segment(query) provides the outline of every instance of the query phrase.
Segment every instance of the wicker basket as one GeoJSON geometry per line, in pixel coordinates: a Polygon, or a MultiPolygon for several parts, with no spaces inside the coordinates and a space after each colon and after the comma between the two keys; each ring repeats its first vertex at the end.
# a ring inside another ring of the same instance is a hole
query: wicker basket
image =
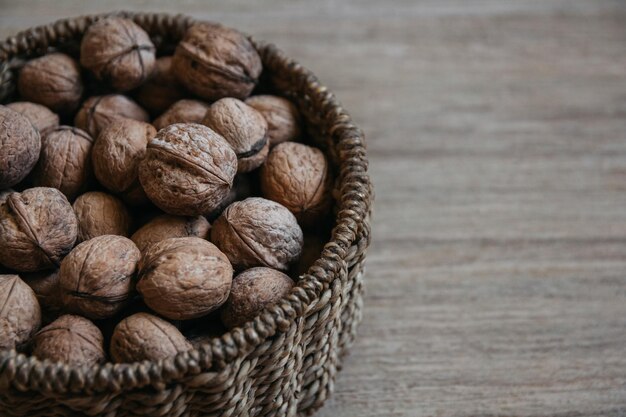
{"type": "MultiPolygon", "coordinates": [[[[253,321],[193,350],[162,361],[72,368],[66,365],[39,360],[12,351],[0,353],[0,415],[5,416],[226,416],[285,416],[308,415],[320,407],[332,392],[334,381],[341,359],[352,343],[361,315],[363,284],[363,263],[370,236],[369,218],[371,193],[363,135],[331,93],[321,85],[313,74],[287,57],[273,46],[253,41],[264,62],[264,79],[277,93],[290,97],[299,107],[313,136],[326,151],[338,174],[336,217],[331,239],[325,246],[322,255],[301,279],[290,295],[277,305],[267,309],[253,321]]],[[[68,19],[25,31],[0,43],[0,100],[9,101],[14,91],[15,71],[26,59],[43,54],[50,48],[74,50],[84,31],[91,23],[105,15],[68,19]]],[[[150,34],[158,48],[165,50],[180,39],[194,19],[183,16],[121,12],[115,13],[132,19],[150,34]]]]}

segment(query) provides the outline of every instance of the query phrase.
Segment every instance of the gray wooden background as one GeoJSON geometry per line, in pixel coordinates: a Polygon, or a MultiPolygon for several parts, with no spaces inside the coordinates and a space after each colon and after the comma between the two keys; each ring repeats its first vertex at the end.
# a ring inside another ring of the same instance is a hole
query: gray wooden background
{"type": "Polygon", "coordinates": [[[374,238],[368,263],[366,311],[359,338],[338,379],[335,395],[318,416],[557,416],[561,417],[626,416],[626,1],[612,0],[522,0],[278,1],[102,1],[62,0],[50,1],[0,0],[0,36],[63,16],[118,9],[182,12],[221,21],[276,43],[318,75],[339,97],[367,133],[372,176],[376,187],[374,238]]]}

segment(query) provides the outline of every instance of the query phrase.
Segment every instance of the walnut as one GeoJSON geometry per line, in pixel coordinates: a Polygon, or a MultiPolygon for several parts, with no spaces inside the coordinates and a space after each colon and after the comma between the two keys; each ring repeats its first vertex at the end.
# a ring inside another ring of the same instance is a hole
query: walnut
{"type": "Polygon", "coordinates": [[[281,97],[269,95],[256,95],[248,98],[245,102],[262,114],[268,124],[268,135],[270,143],[272,147],[285,141],[293,141],[298,139],[302,136],[301,127],[301,117],[295,105],[290,101],[281,97]]]}
{"type": "Polygon", "coordinates": [[[74,200],[77,195],[87,189],[92,179],[91,154],[93,140],[88,133],[80,129],[69,126],[61,126],[43,137],[39,160],[33,173],[33,183],[37,186],[58,188],[70,200],[74,200]]]}
{"type": "Polygon", "coordinates": [[[184,237],[167,239],[154,244],[147,249],[141,260],[137,289],[149,307],[164,317],[175,320],[186,320],[203,316],[215,310],[225,302],[229,293],[233,274],[233,270],[227,257],[214,245],[207,241],[196,237],[184,237]]]}
{"type": "Polygon", "coordinates": [[[145,108],[154,114],[161,114],[176,102],[184,98],[185,95],[182,87],[179,83],[172,70],[172,56],[164,56],[157,59],[154,69],[148,81],[140,87],[135,96],[136,100],[145,108]]]}
{"type": "Polygon", "coordinates": [[[88,192],[78,197],[73,205],[79,224],[79,232],[78,239],[82,242],[98,236],[107,235],[116,235],[128,237],[132,221],[130,214],[121,200],[109,194],[101,192],[88,192]]]}
{"type": "Polygon", "coordinates": [[[29,286],[16,275],[0,275],[0,350],[20,348],[27,343],[39,328],[41,323],[41,314],[40,307],[34,292],[29,286]]]}
{"type": "Polygon", "coordinates": [[[18,90],[20,95],[24,100],[42,104],[56,112],[65,113],[71,113],[78,107],[83,91],[83,84],[79,65],[74,59],[64,53],[52,53],[29,61],[24,66],[19,73],[18,82],[18,90]]]}
{"type": "Polygon", "coordinates": [[[170,214],[192,216],[211,212],[229,194],[237,168],[236,155],[225,140],[207,127],[197,124],[174,124],[160,130],[155,138],[150,141],[145,158],[140,162],[139,177],[141,184],[151,201],[161,209],[170,214]]]}
{"type": "Polygon", "coordinates": [[[209,106],[209,105],[201,101],[188,99],[184,99],[176,102],[154,121],[154,125],[157,130],[160,130],[172,124],[179,123],[200,123],[204,117],[209,106]]]}
{"type": "Polygon", "coordinates": [[[125,237],[109,235],[97,237],[79,244],[61,263],[59,282],[64,305],[69,311],[78,313],[92,319],[102,319],[113,316],[125,306],[133,289],[133,278],[137,269],[140,253],[134,243],[125,237]]]}
{"type": "Polygon", "coordinates": [[[231,204],[214,223],[211,230],[211,240],[220,250],[226,254],[237,271],[257,266],[265,266],[283,271],[300,256],[303,244],[303,233],[294,216],[287,208],[275,202],[257,197],[253,197],[231,204]]]}
{"type": "Polygon", "coordinates": [[[46,107],[36,103],[23,101],[21,102],[14,102],[8,104],[5,106],[21,114],[27,118],[39,132],[41,136],[58,127],[59,125],[59,116],[46,107]]]}
{"type": "Polygon", "coordinates": [[[221,318],[226,327],[230,329],[241,326],[256,316],[266,307],[277,302],[289,293],[294,284],[291,278],[282,272],[270,268],[262,267],[256,267],[244,271],[234,278],[230,294],[228,300],[221,311],[221,318]]]}
{"type": "Polygon", "coordinates": [[[248,96],[256,84],[262,69],[260,56],[250,41],[241,33],[233,29],[216,24],[208,23],[200,23],[189,28],[183,39],[177,47],[173,59],[173,69],[180,82],[190,91],[205,99],[212,101],[225,97],[233,97],[242,99],[248,96]]]}
{"type": "Polygon", "coordinates": [[[135,232],[131,238],[143,254],[152,245],[165,239],[179,237],[196,237],[204,239],[208,237],[210,228],[209,222],[202,216],[189,217],[175,216],[165,214],[158,216],[147,223],[135,232]]]}
{"type": "Polygon", "coordinates": [[[28,175],[35,165],[38,159],[41,146],[41,141],[39,133],[32,124],[26,117],[7,107],[0,104],[0,189],[7,188],[17,184],[21,181],[28,175]]]}
{"type": "Polygon", "coordinates": [[[96,78],[110,84],[115,90],[126,91],[137,87],[149,77],[153,70],[155,63],[155,48],[148,35],[145,31],[131,20],[117,17],[110,17],[95,22],[88,28],[83,37],[80,49],[80,61],[83,66],[93,72],[96,78]]]}
{"type": "Polygon", "coordinates": [[[144,201],[146,197],[139,183],[138,174],[139,163],[145,155],[148,142],[156,135],[156,129],[148,123],[130,119],[119,119],[114,121],[102,130],[94,145],[92,152],[93,167],[95,175],[99,182],[112,192],[119,193],[126,197],[129,203],[135,205],[144,201]]]}
{"type": "Polygon", "coordinates": [[[88,132],[92,137],[97,138],[101,130],[113,121],[122,118],[127,118],[147,122],[149,121],[149,115],[139,105],[129,98],[125,96],[116,94],[101,96],[95,96],[86,100],[77,114],[74,121],[76,127],[80,128],[88,132]]]}
{"type": "Polygon", "coordinates": [[[273,148],[260,172],[260,182],[263,196],[287,207],[296,217],[301,224],[308,226],[315,224],[318,220],[328,212],[331,202],[332,177],[327,159],[320,150],[303,144],[292,142],[284,142],[273,148]]]}
{"type": "Polygon", "coordinates": [[[41,360],[45,359],[56,362],[62,362],[72,366],[90,366],[102,363],[106,360],[103,335],[98,327],[89,320],[83,317],[74,315],[63,315],[47,326],[41,329],[35,336],[33,342],[33,355],[41,360]]]}
{"type": "Polygon", "coordinates": [[[269,143],[267,139],[267,123],[261,114],[240,100],[233,98],[223,98],[212,104],[207,111],[202,123],[224,137],[236,153],[238,160],[238,172],[243,173],[251,171],[259,167],[265,160],[269,151],[269,143]]]}
{"type": "Polygon", "coordinates": [[[40,306],[43,311],[45,316],[54,316],[61,310],[62,306],[59,288],[59,277],[58,270],[55,269],[24,274],[21,277],[24,281],[34,292],[38,300],[40,306]]]}
{"type": "Polygon", "coordinates": [[[66,198],[58,189],[40,187],[28,189],[20,193],[13,193],[8,196],[4,204],[0,205],[0,263],[11,269],[26,272],[30,272],[53,268],[59,265],[64,256],[72,249],[78,234],[78,222],[70,204],[66,198]]]}

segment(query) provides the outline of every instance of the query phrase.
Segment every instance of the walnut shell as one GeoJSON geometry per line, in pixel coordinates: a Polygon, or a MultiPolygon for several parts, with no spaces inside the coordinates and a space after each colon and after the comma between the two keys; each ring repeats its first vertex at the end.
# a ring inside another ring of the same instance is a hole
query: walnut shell
{"type": "Polygon", "coordinates": [[[211,230],[211,241],[229,258],[235,269],[240,270],[258,266],[265,266],[280,270],[286,270],[290,264],[297,260],[301,253],[303,244],[303,233],[294,216],[287,208],[275,202],[257,197],[253,197],[231,204],[214,223],[211,230]]]}
{"type": "Polygon", "coordinates": [[[83,91],[83,84],[79,65],[74,59],[64,53],[51,53],[29,61],[24,66],[19,73],[18,82],[18,90],[20,95],[24,100],[42,104],[56,112],[67,113],[73,112],[79,105],[83,91]]]}
{"type": "Polygon", "coordinates": [[[110,350],[112,359],[118,363],[141,361],[146,360],[155,361],[167,358],[188,350],[192,349],[191,345],[175,326],[166,321],[148,313],[138,313],[124,319],[116,326],[111,339],[110,350]]]}
{"type": "Polygon", "coordinates": [[[39,328],[41,323],[41,312],[40,307],[34,292],[29,286],[16,275],[0,275],[0,350],[20,348],[27,343],[39,328]]]}
{"type": "Polygon", "coordinates": [[[46,313],[53,316],[61,310],[62,306],[59,288],[59,277],[58,270],[48,270],[25,274],[22,274],[21,279],[33,290],[38,300],[41,309],[46,313]]]}
{"type": "Polygon", "coordinates": [[[154,69],[148,81],[140,87],[135,96],[137,102],[153,114],[161,114],[176,102],[184,98],[185,95],[182,87],[179,83],[172,70],[172,56],[164,56],[157,59],[154,69]]]}
{"type": "Polygon", "coordinates": [[[104,338],[99,328],[89,320],[83,317],[69,314],[60,317],[39,331],[34,338],[33,355],[41,360],[47,359],[54,362],[62,362],[72,366],[90,366],[102,363],[107,359],[104,349],[104,338]]]}
{"type": "Polygon", "coordinates": [[[189,217],[175,216],[165,214],[165,215],[158,216],[147,223],[135,232],[131,238],[143,254],[152,245],[165,239],[179,237],[196,237],[205,239],[209,236],[210,225],[206,218],[202,216],[189,217]]]}
{"type": "Polygon", "coordinates": [[[21,114],[27,118],[39,132],[41,136],[58,127],[59,125],[59,116],[46,107],[36,103],[23,101],[19,102],[14,102],[8,104],[5,106],[21,114]]]}
{"type": "Polygon", "coordinates": [[[115,90],[126,91],[137,87],[145,81],[151,74],[155,65],[155,48],[148,35],[145,31],[131,20],[117,17],[110,17],[94,22],[86,31],[81,41],[80,56],[80,61],[83,66],[93,72],[96,78],[110,84],[115,90]]]}
{"type": "Polygon", "coordinates": [[[11,109],[0,104],[0,189],[8,188],[19,183],[28,175],[35,165],[38,159],[41,146],[41,141],[39,133],[30,121],[26,117],[11,109]]]}
{"type": "Polygon", "coordinates": [[[4,204],[0,205],[0,263],[7,267],[18,271],[29,272],[53,268],[59,265],[64,256],[72,249],[78,234],[78,222],[70,204],[66,198],[58,189],[40,187],[28,189],[20,193],[13,193],[8,196],[4,204]]]}
{"type": "Polygon", "coordinates": [[[112,316],[121,310],[127,303],[133,289],[133,280],[140,257],[140,252],[131,240],[121,236],[105,235],[93,238],[78,245],[63,261],[61,265],[59,281],[63,302],[68,311],[75,312],[92,319],[103,319],[112,316]]]}
{"type": "Polygon", "coordinates": [[[212,104],[207,111],[202,123],[221,135],[230,144],[238,158],[238,172],[243,173],[251,171],[259,167],[265,160],[269,151],[269,144],[267,138],[267,123],[261,114],[240,100],[233,98],[223,98],[212,104]]]}
{"type": "Polygon", "coordinates": [[[184,237],[167,239],[154,244],[147,249],[141,260],[137,289],[149,307],[164,317],[175,320],[186,320],[203,316],[215,310],[225,302],[229,293],[233,274],[233,270],[227,257],[214,245],[207,241],[196,237],[184,237]]]}
{"type": "Polygon", "coordinates": [[[125,96],[116,94],[101,96],[95,96],[86,100],[77,114],[74,121],[76,127],[80,128],[88,132],[92,137],[97,138],[101,130],[102,130],[114,120],[122,118],[127,118],[147,122],[149,121],[149,115],[139,105],[129,98],[125,96]]]}
{"type": "Polygon", "coordinates": [[[57,188],[71,201],[80,193],[87,189],[92,179],[91,154],[93,140],[88,133],[80,129],[69,126],[61,126],[42,137],[42,145],[39,160],[33,173],[33,182],[35,186],[57,188]]]}
{"type": "Polygon", "coordinates": [[[170,125],[178,123],[200,123],[204,117],[209,106],[209,105],[201,101],[188,99],[183,99],[172,104],[164,113],[154,120],[153,124],[158,131],[170,125]]]}
{"type": "Polygon", "coordinates": [[[148,123],[130,119],[119,119],[114,121],[102,130],[94,145],[92,152],[93,169],[96,177],[100,183],[112,192],[124,194],[133,193],[135,189],[140,188],[138,177],[139,162],[145,155],[148,142],[156,135],[156,129],[148,123]]]}
{"type": "Polygon", "coordinates": [[[300,138],[302,134],[301,125],[301,117],[296,107],[292,102],[285,98],[271,95],[257,95],[247,98],[245,103],[252,107],[262,114],[268,124],[268,135],[270,143],[272,147],[280,143],[287,141],[294,141],[300,138]]]}
{"type": "Polygon", "coordinates": [[[80,242],[88,240],[98,236],[107,235],[116,235],[128,237],[132,221],[131,216],[129,212],[121,200],[109,194],[101,192],[88,192],[78,197],[73,205],[79,224],[79,232],[78,239],[80,242]]]}
{"type": "Polygon", "coordinates": [[[237,169],[236,155],[225,140],[207,127],[197,124],[173,124],[159,131],[156,137],[149,142],[145,158],[140,162],[139,175],[141,185],[152,202],[169,214],[192,216],[211,212],[229,194],[237,169]]]}
{"type": "Polygon", "coordinates": [[[183,39],[176,48],[173,59],[173,69],[180,82],[190,91],[205,99],[212,101],[225,97],[233,97],[242,99],[248,96],[256,84],[262,69],[260,56],[250,41],[241,33],[233,29],[216,24],[208,23],[199,23],[188,29],[183,39]]]}
{"type": "Polygon", "coordinates": [[[257,267],[246,270],[238,275],[234,278],[230,294],[228,300],[225,304],[221,312],[221,317],[223,322],[227,328],[231,329],[242,325],[256,316],[266,307],[277,302],[284,297],[289,294],[294,284],[291,278],[282,272],[269,268],[261,267],[257,267]]]}

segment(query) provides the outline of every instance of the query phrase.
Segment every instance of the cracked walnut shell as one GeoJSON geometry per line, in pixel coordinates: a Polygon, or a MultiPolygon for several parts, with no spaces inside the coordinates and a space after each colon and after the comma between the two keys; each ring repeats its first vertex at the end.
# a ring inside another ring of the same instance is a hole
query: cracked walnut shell
{"type": "Polygon", "coordinates": [[[88,132],[93,138],[97,138],[99,134],[103,129],[114,121],[121,118],[128,118],[145,122],[149,122],[149,115],[139,105],[129,98],[125,96],[117,94],[112,94],[108,95],[91,97],[85,101],[76,115],[74,122],[75,126],[88,132]]]}
{"type": "Polygon", "coordinates": [[[17,184],[27,176],[36,164],[38,159],[41,146],[40,134],[29,120],[21,114],[5,106],[0,105],[0,189],[5,189],[17,184]]]}
{"type": "Polygon", "coordinates": [[[18,275],[0,275],[0,350],[19,348],[28,342],[38,329],[41,323],[41,312],[40,307],[34,292],[18,275]]]}
{"type": "Polygon", "coordinates": [[[93,191],[83,194],[77,198],[73,205],[79,224],[79,235],[78,239],[80,242],[88,240],[98,236],[109,235],[128,236],[132,222],[130,213],[121,200],[107,193],[93,191]]]}

